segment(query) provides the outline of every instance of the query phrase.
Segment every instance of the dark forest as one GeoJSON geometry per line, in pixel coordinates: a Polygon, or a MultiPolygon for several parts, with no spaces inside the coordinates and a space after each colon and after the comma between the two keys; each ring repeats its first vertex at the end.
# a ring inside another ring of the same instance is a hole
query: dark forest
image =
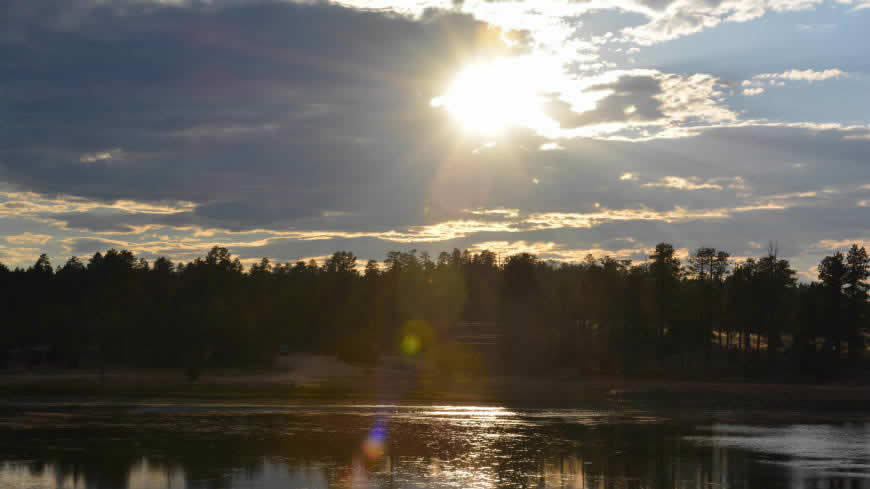
{"type": "Polygon", "coordinates": [[[29,269],[0,268],[4,332],[0,340],[0,365],[9,366],[10,356],[40,348],[63,368],[111,366],[200,368],[267,366],[276,355],[290,351],[330,354],[357,364],[373,364],[380,356],[402,354],[403,338],[414,336],[413,350],[436,356],[441,369],[493,375],[612,374],[712,378],[751,378],[819,380],[855,376],[866,368],[865,335],[868,331],[868,254],[859,246],[825,257],[818,266],[818,281],[800,284],[788,261],[778,257],[773,245],[765,256],[733,262],[727,253],[710,247],[696,250],[681,264],[672,245],[661,243],[644,263],[591,256],[577,264],[544,262],[529,254],[518,254],[499,261],[495,253],[453,250],[431,258],[426,252],[390,252],[382,263],[371,260],[362,267],[352,252],[338,251],[321,265],[313,261],[273,265],[266,257],[247,270],[226,248],[214,247],[206,256],[185,264],[159,258],[150,263],[125,250],[98,253],[85,262],[74,257],[55,268],[44,254],[29,269]],[[497,340],[485,355],[452,338],[464,327],[490,326],[497,340]]]}

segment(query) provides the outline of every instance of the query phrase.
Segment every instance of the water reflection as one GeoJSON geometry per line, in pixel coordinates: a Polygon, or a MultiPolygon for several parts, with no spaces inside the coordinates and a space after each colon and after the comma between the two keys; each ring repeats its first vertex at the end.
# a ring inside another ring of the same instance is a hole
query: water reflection
{"type": "Polygon", "coordinates": [[[723,450],[727,447],[753,452],[763,462],[789,467],[791,486],[797,489],[827,487],[827,482],[834,482],[834,487],[849,487],[849,482],[855,480],[854,487],[870,487],[870,428],[865,422],[845,422],[839,425],[813,425],[801,424],[782,426],[760,426],[715,424],[709,427],[710,435],[689,437],[697,442],[710,444],[714,450],[723,450]]]}
{"type": "Polygon", "coordinates": [[[870,489],[870,433],[864,421],[841,422],[835,418],[816,424],[787,423],[756,425],[745,421],[724,423],[712,416],[696,413],[653,413],[636,410],[552,410],[457,406],[324,406],[281,408],[245,407],[141,407],[133,409],[38,407],[28,411],[0,409],[0,489],[112,489],[441,488],[690,489],[717,488],[870,489]]]}

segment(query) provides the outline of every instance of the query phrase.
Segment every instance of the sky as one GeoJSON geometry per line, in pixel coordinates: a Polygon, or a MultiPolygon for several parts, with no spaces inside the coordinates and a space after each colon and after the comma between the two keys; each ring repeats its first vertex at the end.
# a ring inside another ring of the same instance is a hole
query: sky
{"type": "Polygon", "coordinates": [[[870,0],[344,0],[340,1],[152,0],[6,0],[0,25],[0,260],[8,266],[29,266],[45,251],[57,266],[73,255],[85,258],[110,248],[126,248],[149,260],[161,255],[186,262],[221,244],[248,263],[265,256],[277,262],[319,259],[337,250],[351,250],[362,260],[383,260],[387,251],[493,250],[503,256],[526,251],[546,260],[577,262],[588,254],[643,261],[658,242],[672,242],[682,256],[699,247],[716,247],[738,259],[765,254],[772,242],[807,281],[815,278],[819,258],[855,243],[870,245],[870,0]]]}

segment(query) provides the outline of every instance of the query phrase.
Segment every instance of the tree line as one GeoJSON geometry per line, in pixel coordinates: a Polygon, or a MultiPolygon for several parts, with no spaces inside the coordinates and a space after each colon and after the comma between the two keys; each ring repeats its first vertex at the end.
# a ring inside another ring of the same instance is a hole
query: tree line
{"type": "Polygon", "coordinates": [[[127,250],[108,250],[83,261],[74,256],[55,268],[44,254],[31,267],[11,270],[0,264],[0,305],[5,313],[0,348],[0,367],[36,347],[49,352],[53,362],[61,366],[112,365],[155,367],[245,366],[266,365],[282,350],[331,354],[352,362],[373,363],[382,355],[396,354],[409,324],[427,324],[424,350],[446,342],[464,324],[492,324],[498,333],[497,348],[486,353],[488,373],[678,375],[796,378],[826,378],[855,372],[865,366],[865,335],[870,327],[868,284],[870,260],[865,249],[856,245],[823,258],[818,267],[818,281],[798,283],[794,268],[771,247],[764,256],[734,262],[728,253],[714,248],[699,248],[682,264],[672,244],[660,243],[645,262],[587,256],[581,263],[553,263],[524,252],[501,260],[491,251],[452,250],[433,257],[423,251],[389,252],[382,263],[370,259],[363,267],[352,252],[336,251],[321,265],[314,261],[278,264],[264,258],[247,270],[228,249],[217,246],[190,263],[175,263],[163,256],[150,263],[127,250]]]}

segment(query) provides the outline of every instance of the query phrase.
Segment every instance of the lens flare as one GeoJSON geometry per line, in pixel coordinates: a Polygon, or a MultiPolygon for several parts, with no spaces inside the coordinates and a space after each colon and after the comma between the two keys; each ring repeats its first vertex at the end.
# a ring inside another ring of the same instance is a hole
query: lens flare
{"type": "Polygon", "coordinates": [[[414,355],[420,351],[421,343],[420,338],[415,335],[407,335],[402,338],[401,345],[401,349],[404,354],[409,356],[414,355]]]}
{"type": "Polygon", "coordinates": [[[406,356],[413,356],[428,351],[432,346],[435,341],[434,331],[431,325],[428,321],[416,319],[406,321],[402,326],[398,346],[401,353],[406,356]]]}
{"type": "Polygon", "coordinates": [[[379,422],[373,427],[368,436],[364,441],[362,447],[363,452],[368,459],[373,460],[377,460],[383,457],[385,452],[386,430],[385,426],[379,422]]]}

